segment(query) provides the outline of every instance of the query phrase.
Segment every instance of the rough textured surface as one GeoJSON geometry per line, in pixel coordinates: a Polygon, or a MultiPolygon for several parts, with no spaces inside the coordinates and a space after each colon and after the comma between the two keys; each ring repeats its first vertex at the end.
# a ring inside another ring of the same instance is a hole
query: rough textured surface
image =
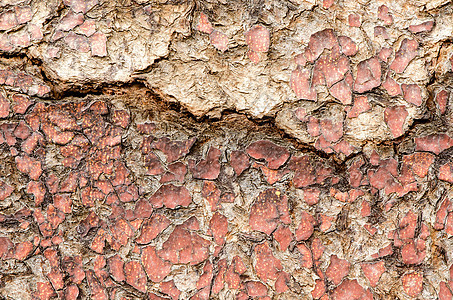
{"type": "Polygon", "coordinates": [[[453,234],[453,132],[452,128],[453,44],[453,4],[447,0],[370,1],[366,3],[334,0],[286,1],[200,1],[8,0],[0,2],[0,299],[448,299],[453,295],[453,246],[450,239],[453,234]]]}

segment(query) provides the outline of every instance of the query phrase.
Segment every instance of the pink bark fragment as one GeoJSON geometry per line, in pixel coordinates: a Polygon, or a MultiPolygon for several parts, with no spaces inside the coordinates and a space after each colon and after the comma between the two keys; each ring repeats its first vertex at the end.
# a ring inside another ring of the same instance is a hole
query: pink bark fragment
{"type": "Polygon", "coordinates": [[[273,235],[275,239],[279,243],[281,252],[282,251],[286,251],[290,243],[294,238],[294,236],[290,230],[287,226],[280,225],[277,230],[273,233],[273,235]]]}
{"type": "Polygon", "coordinates": [[[124,265],[124,270],[126,281],[129,284],[133,287],[142,292],[146,292],[147,288],[146,283],[147,285],[146,275],[142,267],[138,261],[130,261],[124,265]]]}
{"type": "Polygon", "coordinates": [[[219,31],[215,30],[213,30],[210,35],[210,40],[212,45],[217,49],[223,52],[225,52],[228,48],[228,42],[229,44],[228,38],[225,34],[219,31]]]}
{"type": "Polygon", "coordinates": [[[89,39],[90,46],[92,55],[102,57],[107,56],[107,38],[105,34],[100,32],[97,32],[92,35],[89,39]]]}
{"type": "Polygon", "coordinates": [[[436,101],[439,108],[441,114],[443,114],[446,112],[448,101],[450,94],[451,93],[445,90],[442,90],[438,92],[435,98],[435,102],[436,101]]]}
{"type": "Polygon", "coordinates": [[[304,69],[299,66],[299,67],[294,70],[291,75],[290,83],[291,89],[295,92],[297,99],[304,99],[316,101],[317,97],[316,91],[312,85],[310,78],[311,73],[308,69],[304,69]]]}
{"type": "Polygon", "coordinates": [[[241,175],[243,171],[247,169],[250,165],[250,161],[249,158],[245,152],[241,151],[232,151],[230,155],[230,163],[234,170],[237,176],[241,175]]]}
{"type": "Polygon", "coordinates": [[[262,281],[267,282],[268,279],[274,280],[277,279],[279,271],[283,270],[282,269],[282,265],[280,261],[276,258],[274,256],[267,242],[265,242],[256,246],[254,250],[256,258],[255,270],[257,275],[262,281]]]}
{"type": "Polygon", "coordinates": [[[438,176],[439,180],[447,181],[448,182],[453,183],[453,163],[451,162],[447,162],[447,163],[439,167],[439,174],[438,176]]]}
{"type": "Polygon", "coordinates": [[[358,49],[356,43],[350,38],[346,36],[340,36],[339,35],[338,40],[341,47],[341,51],[344,52],[342,53],[348,56],[354,56],[358,51],[358,49]]]}
{"type": "Polygon", "coordinates": [[[380,262],[372,263],[362,263],[361,266],[363,272],[365,276],[369,281],[372,287],[376,287],[378,283],[380,278],[382,275],[386,270],[384,261],[378,261],[380,262]]]}
{"type": "Polygon", "coordinates": [[[453,139],[446,134],[433,134],[422,137],[415,138],[416,151],[426,151],[435,153],[437,155],[443,151],[453,146],[453,139]]]}
{"type": "Polygon", "coordinates": [[[0,118],[4,118],[8,117],[8,116],[10,112],[10,102],[2,95],[0,95],[0,118]]]}
{"type": "Polygon", "coordinates": [[[403,287],[404,291],[411,297],[415,297],[421,293],[423,289],[423,277],[420,273],[416,272],[412,272],[402,276],[401,280],[403,287]]]}
{"type": "Polygon", "coordinates": [[[381,5],[378,9],[378,18],[382,20],[382,22],[383,20],[385,25],[391,25],[393,22],[393,16],[389,13],[389,9],[387,6],[383,5],[381,5]]]}
{"type": "Polygon", "coordinates": [[[92,19],[88,19],[90,20],[85,20],[84,23],[79,26],[78,29],[81,33],[88,37],[89,37],[95,33],[96,29],[96,21],[92,19]]]}
{"type": "Polygon", "coordinates": [[[387,107],[384,112],[384,121],[387,123],[394,138],[396,138],[404,134],[403,126],[408,115],[408,113],[405,107],[403,106],[394,106],[392,107],[387,107]]]}
{"type": "Polygon", "coordinates": [[[184,223],[175,227],[175,228],[168,238],[163,244],[162,249],[158,251],[158,254],[162,259],[167,260],[175,264],[183,264],[190,263],[191,265],[195,265],[207,259],[209,254],[208,246],[211,245],[209,241],[203,238],[193,231],[199,229],[198,221],[194,216],[184,223]]]}
{"type": "Polygon", "coordinates": [[[149,219],[145,220],[142,227],[140,236],[134,241],[139,244],[148,244],[170,225],[170,221],[164,215],[160,214],[155,214],[149,219]]]}
{"type": "Polygon", "coordinates": [[[0,201],[2,201],[4,200],[11,195],[14,190],[14,188],[4,182],[0,180],[0,201]]]}
{"type": "Polygon", "coordinates": [[[379,60],[375,57],[362,61],[358,64],[357,69],[357,77],[354,84],[354,91],[361,93],[372,90],[373,88],[378,87],[381,83],[381,68],[379,60]]]}
{"type": "Polygon", "coordinates": [[[336,285],[337,285],[342,281],[344,277],[348,275],[350,266],[350,263],[346,260],[338,258],[336,255],[332,255],[330,259],[330,263],[328,269],[327,267],[326,274],[327,278],[331,281],[336,285]]]}
{"type": "Polygon", "coordinates": [[[250,30],[245,33],[245,36],[246,42],[250,49],[255,52],[266,52],[269,50],[270,42],[270,34],[268,29],[261,25],[254,25],[250,30]]]}
{"type": "Polygon", "coordinates": [[[387,92],[391,97],[402,94],[402,91],[400,85],[392,78],[388,75],[387,76],[385,80],[382,84],[382,86],[387,92]]]}
{"type": "Polygon", "coordinates": [[[350,14],[348,17],[348,22],[349,26],[354,27],[360,27],[361,25],[360,16],[356,14],[350,14]]]}
{"type": "Polygon", "coordinates": [[[298,241],[305,240],[309,239],[312,234],[313,234],[314,230],[315,220],[313,216],[305,212],[301,212],[301,221],[295,233],[296,234],[296,238],[298,241]]]}
{"type": "Polygon", "coordinates": [[[288,224],[292,221],[289,217],[287,199],[286,195],[283,195],[280,190],[272,188],[261,192],[255,200],[251,208],[249,222],[251,229],[263,232],[269,235],[276,229],[280,222],[288,224]]]}
{"type": "Polygon", "coordinates": [[[154,282],[160,282],[170,273],[171,269],[171,263],[167,261],[163,260],[157,255],[155,247],[151,246],[146,246],[148,247],[143,248],[142,253],[141,260],[147,275],[150,280],[154,282]]]}
{"type": "Polygon", "coordinates": [[[183,186],[176,186],[172,184],[167,184],[161,186],[149,199],[150,203],[155,207],[159,208],[163,206],[173,209],[179,206],[186,207],[192,202],[192,197],[189,191],[183,186]]]}
{"type": "Polygon", "coordinates": [[[251,144],[247,147],[246,151],[252,158],[257,159],[263,159],[268,162],[268,167],[272,169],[277,169],[287,161],[290,156],[289,151],[284,148],[266,140],[261,140],[251,144]]]}
{"type": "Polygon", "coordinates": [[[422,103],[422,97],[421,88],[416,84],[402,84],[401,88],[402,88],[404,99],[408,102],[413,104],[419,107],[422,103]]]}
{"type": "Polygon", "coordinates": [[[85,53],[90,51],[90,45],[88,39],[84,36],[76,34],[77,33],[70,32],[64,39],[66,44],[72,49],[80,52],[85,53]]]}
{"type": "Polygon", "coordinates": [[[427,21],[417,25],[410,25],[408,29],[413,33],[427,32],[431,31],[434,25],[434,21],[427,21]]]}
{"type": "Polygon", "coordinates": [[[57,30],[67,31],[71,30],[77,26],[82,24],[84,20],[84,18],[83,14],[79,13],[75,13],[71,10],[69,10],[69,11],[60,21],[59,25],[57,26],[57,30]]]}
{"type": "Polygon", "coordinates": [[[220,168],[221,168],[219,160],[220,159],[221,151],[216,148],[211,146],[209,149],[205,159],[200,160],[196,165],[189,165],[192,172],[194,178],[198,179],[211,180],[217,179],[220,173],[220,168]]]}
{"type": "Polygon", "coordinates": [[[391,69],[397,73],[403,73],[409,63],[417,56],[418,42],[415,40],[407,39],[407,38],[402,41],[402,42],[399,50],[395,53],[395,58],[392,63],[391,62],[390,69],[391,69]]]}
{"type": "Polygon", "coordinates": [[[211,34],[214,29],[209,21],[207,16],[202,12],[200,13],[199,22],[196,29],[202,32],[209,34],[211,34]]]}
{"type": "Polygon", "coordinates": [[[358,96],[354,98],[354,104],[352,108],[348,113],[348,118],[354,118],[359,116],[360,114],[365,112],[371,109],[371,107],[369,103],[368,98],[367,96],[358,96]]]}
{"type": "Polygon", "coordinates": [[[331,299],[334,300],[371,300],[374,298],[367,298],[370,296],[366,294],[368,294],[360,284],[355,279],[353,280],[345,280],[337,287],[336,287],[331,295],[331,299]]]}

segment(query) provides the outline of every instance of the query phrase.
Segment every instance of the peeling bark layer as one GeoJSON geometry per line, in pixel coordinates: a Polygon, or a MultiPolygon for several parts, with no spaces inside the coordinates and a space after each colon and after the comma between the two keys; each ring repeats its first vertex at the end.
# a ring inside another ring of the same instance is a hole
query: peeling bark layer
{"type": "Polygon", "coordinates": [[[453,230],[452,91],[453,79],[453,7],[450,0],[373,2],[365,3],[349,1],[201,1],[5,0],[0,3],[0,298],[27,299],[447,299],[453,298],[451,245],[453,230]]]}

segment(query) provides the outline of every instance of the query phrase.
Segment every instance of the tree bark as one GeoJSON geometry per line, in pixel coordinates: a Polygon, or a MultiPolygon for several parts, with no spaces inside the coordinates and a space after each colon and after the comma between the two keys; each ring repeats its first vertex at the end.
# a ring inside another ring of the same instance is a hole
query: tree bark
{"type": "Polygon", "coordinates": [[[447,0],[369,1],[313,0],[154,1],[136,0],[4,0],[0,2],[0,299],[442,299],[453,299],[451,249],[449,239],[453,233],[452,193],[453,173],[452,91],[453,81],[453,3],[447,0]]]}

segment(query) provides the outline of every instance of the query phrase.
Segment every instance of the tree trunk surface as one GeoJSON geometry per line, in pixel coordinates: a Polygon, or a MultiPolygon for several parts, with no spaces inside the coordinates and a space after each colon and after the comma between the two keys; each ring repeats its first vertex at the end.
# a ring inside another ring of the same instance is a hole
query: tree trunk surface
{"type": "Polygon", "coordinates": [[[173,0],[0,0],[0,299],[330,299],[334,300],[385,299],[453,299],[453,158],[453,3],[448,0],[306,0],[239,0],[223,1],[173,0]]]}

